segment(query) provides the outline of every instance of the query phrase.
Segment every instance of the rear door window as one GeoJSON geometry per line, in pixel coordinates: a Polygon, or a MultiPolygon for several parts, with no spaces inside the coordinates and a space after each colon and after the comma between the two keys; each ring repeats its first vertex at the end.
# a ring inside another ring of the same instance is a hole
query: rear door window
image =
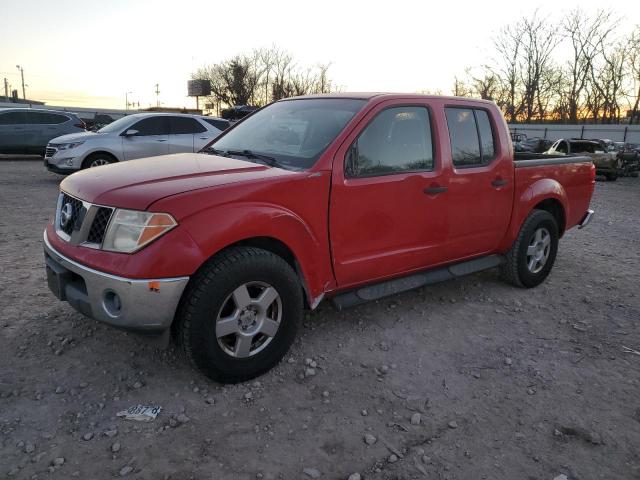
{"type": "Polygon", "coordinates": [[[165,135],[169,135],[169,126],[168,117],[162,116],[156,116],[143,119],[131,126],[130,129],[139,131],[135,136],[144,136],[165,135]]]}
{"type": "Polygon", "coordinates": [[[182,117],[169,117],[169,125],[171,134],[192,134],[204,132],[206,131],[206,128],[196,120],[194,118],[182,117]]]}
{"type": "Polygon", "coordinates": [[[11,125],[26,124],[26,118],[23,112],[8,112],[4,113],[0,113],[0,125],[11,125]]]}
{"type": "Polygon", "coordinates": [[[485,165],[491,162],[496,157],[495,143],[493,130],[489,116],[485,110],[468,108],[448,107],[445,112],[449,132],[453,165],[457,167],[471,167],[485,165]]]}

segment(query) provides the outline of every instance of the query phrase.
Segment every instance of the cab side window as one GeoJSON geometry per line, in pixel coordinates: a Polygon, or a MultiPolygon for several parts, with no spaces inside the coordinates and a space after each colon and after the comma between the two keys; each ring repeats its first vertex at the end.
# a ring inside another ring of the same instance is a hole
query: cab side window
{"type": "Polygon", "coordinates": [[[434,169],[434,160],[430,118],[428,108],[408,106],[389,108],[382,111],[371,121],[350,148],[346,156],[345,175],[349,178],[375,176],[416,171],[428,171],[434,169]]]}
{"type": "Polygon", "coordinates": [[[471,167],[485,165],[489,163],[495,158],[496,154],[494,135],[489,115],[485,110],[468,108],[448,107],[445,112],[449,133],[453,165],[457,167],[471,167]]]}

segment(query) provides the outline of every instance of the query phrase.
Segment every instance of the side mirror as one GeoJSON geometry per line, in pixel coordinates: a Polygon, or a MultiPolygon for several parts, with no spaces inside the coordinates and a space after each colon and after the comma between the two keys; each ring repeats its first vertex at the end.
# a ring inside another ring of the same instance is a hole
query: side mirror
{"type": "Polygon", "coordinates": [[[139,132],[138,130],[132,129],[128,129],[121,135],[127,137],[128,137],[137,135],[139,132]]]}

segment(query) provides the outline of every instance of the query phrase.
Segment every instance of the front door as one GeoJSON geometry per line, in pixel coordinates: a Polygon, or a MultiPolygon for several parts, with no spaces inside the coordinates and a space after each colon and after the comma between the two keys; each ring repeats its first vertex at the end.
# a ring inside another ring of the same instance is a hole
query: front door
{"type": "Polygon", "coordinates": [[[123,152],[125,160],[163,155],[169,154],[169,127],[168,116],[158,116],[144,118],[127,129],[138,132],[133,135],[123,137],[123,152]]]}
{"type": "Polygon", "coordinates": [[[330,237],[334,268],[338,285],[342,288],[423,268],[440,262],[443,254],[442,247],[447,238],[447,210],[445,194],[447,179],[433,145],[431,111],[426,103],[406,103],[391,101],[378,106],[369,113],[337,152],[334,162],[330,207],[330,237]]]}
{"type": "Polygon", "coordinates": [[[451,106],[444,109],[449,133],[452,170],[449,180],[448,200],[450,236],[447,249],[453,260],[459,259],[491,252],[496,249],[506,233],[510,220],[513,202],[514,182],[514,170],[511,152],[505,148],[499,149],[496,145],[506,145],[506,137],[504,142],[496,142],[497,128],[493,125],[489,111],[484,109],[451,106]]]}

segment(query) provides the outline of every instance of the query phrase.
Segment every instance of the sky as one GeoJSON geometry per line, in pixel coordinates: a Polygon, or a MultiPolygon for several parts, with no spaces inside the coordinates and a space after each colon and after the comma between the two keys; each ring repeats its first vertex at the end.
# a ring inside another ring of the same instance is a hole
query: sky
{"type": "Polygon", "coordinates": [[[398,0],[376,1],[324,0],[320,2],[277,0],[266,1],[238,0],[183,0],[179,1],[113,0],[102,2],[66,0],[1,0],[0,5],[0,89],[4,78],[21,93],[20,64],[24,69],[27,97],[55,105],[107,108],[124,108],[126,94],[143,108],[156,104],[155,84],[159,84],[161,106],[195,107],[195,100],[186,96],[187,81],[196,69],[260,47],[274,46],[290,51],[301,66],[330,63],[329,77],[344,91],[442,92],[449,95],[456,75],[463,76],[465,68],[491,63],[493,37],[502,27],[536,11],[559,24],[566,12],[579,5],[588,13],[603,8],[613,8],[620,18],[620,32],[627,32],[640,21],[638,0],[596,1],[533,0],[528,2],[488,0],[435,2],[398,0]]]}

